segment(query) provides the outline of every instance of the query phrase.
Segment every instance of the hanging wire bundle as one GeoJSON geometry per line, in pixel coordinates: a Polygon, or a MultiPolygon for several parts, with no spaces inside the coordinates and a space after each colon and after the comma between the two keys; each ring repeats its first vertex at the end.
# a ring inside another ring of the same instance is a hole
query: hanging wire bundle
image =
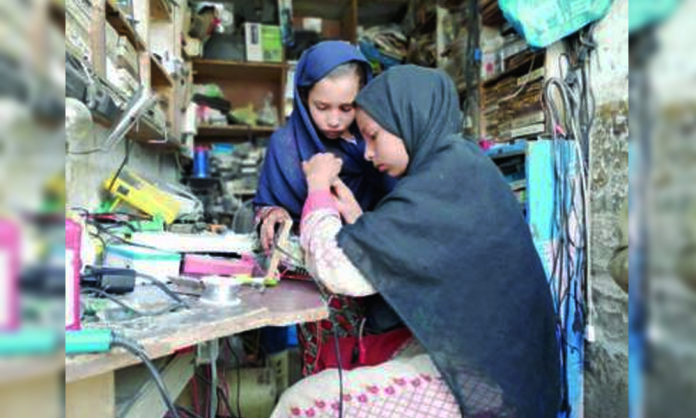
{"type": "Polygon", "coordinates": [[[590,161],[589,138],[595,118],[595,98],[591,88],[590,55],[596,46],[593,40],[593,26],[589,26],[567,42],[569,52],[559,57],[559,77],[550,77],[545,81],[543,95],[545,108],[553,130],[554,214],[552,235],[555,239],[550,279],[559,325],[563,388],[563,412],[570,413],[570,401],[568,391],[568,377],[571,365],[568,358],[568,353],[581,351],[581,347],[573,346],[569,336],[581,334],[589,327],[592,298],[588,277],[590,263],[589,240],[590,235],[589,204],[590,179],[589,174],[590,161]]]}

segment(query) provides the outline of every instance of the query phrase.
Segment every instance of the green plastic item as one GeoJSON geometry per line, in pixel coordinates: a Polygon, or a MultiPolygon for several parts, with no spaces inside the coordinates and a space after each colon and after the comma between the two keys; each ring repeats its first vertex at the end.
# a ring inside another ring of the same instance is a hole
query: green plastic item
{"type": "Polygon", "coordinates": [[[54,352],[58,349],[59,341],[59,334],[53,331],[37,329],[22,329],[0,334],[0,357],[23,355],[39,355],[50,354],[54,352]]]}
{"type": "Polygon", "coordinates": [[[113,338],[113,332],[109,329],[86,329],[78,331],[65,331],[65,350],[66,354],[79,354],[102,353],[110,351],[113,338]]]}

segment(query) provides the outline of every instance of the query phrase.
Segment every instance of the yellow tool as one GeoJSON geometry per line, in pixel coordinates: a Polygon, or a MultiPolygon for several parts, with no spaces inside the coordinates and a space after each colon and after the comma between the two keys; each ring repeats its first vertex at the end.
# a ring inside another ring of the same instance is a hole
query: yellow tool
{"type": "Polygon", "coordinates": [[[124,169],[114,181],[114,176],[110,176],[104,183],[104,187],[117,198],[115,205],[122,200],[136,208],[152,216],[160,215],[167,224],[171,224],[178,216],[180,208],[180,203],[168,193],[164,192],[131,171],[124,169]]]}

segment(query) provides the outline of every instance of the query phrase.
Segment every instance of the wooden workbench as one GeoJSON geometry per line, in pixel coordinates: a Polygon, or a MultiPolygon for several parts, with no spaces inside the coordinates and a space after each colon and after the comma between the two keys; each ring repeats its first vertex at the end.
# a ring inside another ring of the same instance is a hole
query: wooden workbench
{"type": "MultiPolygon", "coordinates": [[[[173,354],[183,349],[246,331],[268,326],[281,326],[321,320],[328,317],[328,310],[314,284],[306,282],[283,281],[276,287],[266,289],[262,292],[252,288],[244,288],[241,293],[241,304],[227,308],[196,301],[191,302],[191,309],[183,310],[152,318],[144,317],[124,322],[112,322],[108,327],[139,342],[151,358],[155,359],[173,354]]],[[[97,416],[114,417],[114,371],[139,363],[139,359],[119,349],[106,354],[84,355],[66,357],[66,417],[80,416],[81,412],[94,407],[102,407],[97,416]],[[88,389],[99,393],[84,393],[88,389]]],[[[108,326],[100,324],[89,327],[108,326]]]]}

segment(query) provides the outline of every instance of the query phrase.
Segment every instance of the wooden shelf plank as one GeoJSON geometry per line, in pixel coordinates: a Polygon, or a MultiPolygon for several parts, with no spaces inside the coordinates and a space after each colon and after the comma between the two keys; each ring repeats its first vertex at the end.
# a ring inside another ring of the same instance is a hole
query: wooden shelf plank
{"type": "Polygon", "coordinates": [[[521,76],[529,73],[531,61],[534,60],[534,65],[538,68],[544,65],[545,52],[543,51],[538,52],[538,53],[531,55],[516,65],[507,69],[504,71],[490,78],[483,80],[481,84],[485,88],[490,87],[504,78],[511,75],[521,76]]]}
{"type": "Polygon", "coordinates": [[[194,60],[193,65],[194,79],[200,79],[251,80],[266,80],[280,83],[285,75],[286,64],[280,63],[248,62],[213,60],[194,60]]]}
{"type": "Polygon", "coordinates": [[[317,2],[313,0],[294,0],[292,6],[294,15],[305,17],[316,17],[324,19],[337,20],[341,20],[345,17],[352,0],[327,0],[323,1],[320,7],[317,7],[317,2]]]}
{"type": "Polygon", "coordinates": [[[152,87],[174,87],[175,83],[173,79],[156,57],[150,53],[151,71],[151,83],[152,87]]]}
{"type": "Polygon", "coordinates": [[[198,133],[196,136],[196,142],[217,142],[240,143],[248,142],[249,136],[270,136],[279,128],[269,127],[250,127],[242,125],[218,126],[205,126],[198,126],[198,133]]]}
{"type": "Polygon", "coordinates": [[[150,16],[152,20],[162,20],[172,22],[172,13],[171,9],[170,4],[167,0],[150,0],[150,16]]]}
{"type": "Polygon", "coordinates": [[[108,0],[106,2],[106,17],[108,22],[113,26],[117,33],[128,38],[137,51],[145,51],[147,48],[145,43],[132,26],[122,11],[108,0]]]}
{"type": "MultiPolygon", "coordinates": [[[[169,137],[167,143],[159,142],[159,140],[164,140],[164,133],[151,122],[146,119],[141,119],[139,123],[126,135],[126,137],[147,146],[156,147],[160,147],[164,149],[178,150],[180,148],[181,144],[179,140],[175,138],[169,137]]],[[[107,128],[111,128],[114,122],[98,114],[93,114],[93,118],[95,122],[107,128]]]]}

